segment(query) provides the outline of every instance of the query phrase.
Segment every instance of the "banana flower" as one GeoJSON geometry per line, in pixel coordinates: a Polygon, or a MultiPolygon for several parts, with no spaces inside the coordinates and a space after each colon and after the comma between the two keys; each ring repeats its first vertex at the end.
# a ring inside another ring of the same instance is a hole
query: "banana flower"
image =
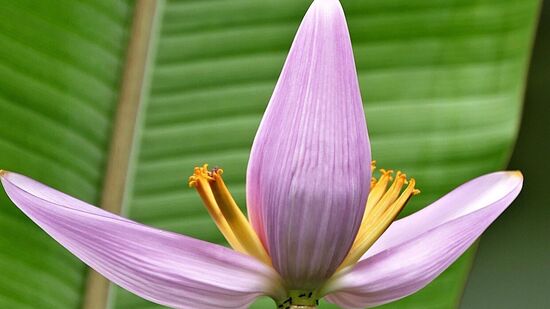
{"type": "Polygon", "coordinates": [[[254,140],[247,171],[247,196],[248,218],[241,212],[223,181],[221,168],[196,167],[188,183],[198,192],[211,216],[233,249],[150,227],[107,212],[16,173],[1,171],[0,176],[4,189],[13,202],[40,227],[81,260],[116,284],[152,302],[175,308],[246,308],[259,296],[271,296],[280,308],[315,308],[321,297],[344,308],[365,308],[390,302],[413,293],[428,284],[460,256],[520,193],[523,181],[521,172],[497,172],[471,180],[418,212],[394,222],[401,209],[418,191],[414,180],[402,173],[384,169],[375,174],[349,34],[343,10],[338,0],[315,0],[302,21],[273,94],[254,140]]]}

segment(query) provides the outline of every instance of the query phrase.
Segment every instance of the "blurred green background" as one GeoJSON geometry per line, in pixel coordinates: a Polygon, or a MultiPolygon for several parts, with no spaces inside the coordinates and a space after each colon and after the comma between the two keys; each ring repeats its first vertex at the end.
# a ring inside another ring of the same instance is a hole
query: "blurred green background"
{"type": "MultiPolygon", "coordinates": [[[[134,47],[128,43],[146,34],[132,31],[136,2],[130,1],[87,0],[83,1],[2,1],[0,13],[0,168],[21,172],[93,204],[100,204],[106,176],[107,163],[114,153],[110,144],[117,129],[116,114],[125,91],[134,91],[135,100],[125,100],[139,111],[134,130],[126,141],[132,146],[131,156],[113,169],[129,170],[122,188],[122,213],[138,221],[215,242],[224,242],[194,192],[184,184],[193,167],[206,162],[224,167],[227,183],[244,208],[244,178],[249,149],[258,124],[274,86],[295,31],[310,0],[202,0],[158,1],[151,25],[152,35],[145,48],[149,55],[142,76],[122,77],[141,64],[126,59],[134,47]],[[128,90],[121,86],[129,79],[139,82],[139,87],[128,90]]],[[[548,17],[542,21],[530,72],[522,128],[516,144],[534,35],[541,2],[534,0],[342,0],[348,19],[375,158],[379,166],[400,169],[415,177],[423,193],[407,207],[406,214],[425,206],[460,183],[484,173],[505,168],[513,151],[510,167],[523,170],[527,180],[521,198],[491,227],[483,241],[472,269],[475,248],[466,253],[455,265],[422,291],[390,305],[386,308],[455,308],[461,301],[464,308],[548,308],[548,201],[544,179],[548,171],[548,122],[543,119],[548,113],[548,17]]],[[[0,207],[0,308],[80,308],[87,292],[87,268],[31,223],[1,194],[0,207]]],[[[157,307],[113,286],[106,302],[113,308],[152,308],[157,307]]],[[[267,301],[258,302],[255,309],[273,306],[267,301]]]]}
{"type": "Polygon", "coordinates": [[[546,119],[550,113],[550,92],[548,88],[550,80],[550,6],[545,4],[542,9],[528,79],[521,127],[509,168],[522,170],[525,177],[524,188],[514,206],[508,209],[486,232],[482,238],[464,295],[462,308],[550,308],[550,240],[550,191],[544,186],[550,173],[550,122],[546,119]]]}

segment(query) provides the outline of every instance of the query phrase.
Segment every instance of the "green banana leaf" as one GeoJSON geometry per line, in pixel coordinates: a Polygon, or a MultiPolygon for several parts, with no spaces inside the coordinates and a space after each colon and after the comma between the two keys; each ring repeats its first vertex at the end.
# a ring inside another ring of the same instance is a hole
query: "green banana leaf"
{"type": "MultiPolygon", "coordinates": [[[[373,151],[379,167],[400,169],[415,177],[423,193],[413,199],[404,214],[418,210],[467,179],[505,167],[516,137],[533,34],[540,4],[539,0],[368,0],[362,1],[342,0],[348,19],[365,105],[373,151]]],[[[195,192],[185,186],[194,166],[207,163],[225,168],[225,179],[241,207],[245,210],[245,170],[251,143],[297,28],[311,0],[182,0],[158,2],[154,18],[149,57],[143,78],[137,125],[131,139],[132,149],[124,195],[123,214],[143,223],[221,244],[224,240],[213,224],[195,192]]],[[[127,55],[135,7],[132,1],[89,0],[85,1],[17,1],[3,1],[0,19],[0,167],[23,173],[95,205],[100,201],[127,55]]],[[[81,308],[85,296],[87,268],[19,212],[4,195],[0,194],[0,308],[81,308]]],[[[458,305],[473,257],[472,249],[440,277],[420,292],[385,307],[390,308],[452,308],[458,305]]],[[[159,308],[114,286],[107,301],[112,308],[159,308]]],[[[253,308],[272,308],[273,302],[262,298],[253,308]]]]}

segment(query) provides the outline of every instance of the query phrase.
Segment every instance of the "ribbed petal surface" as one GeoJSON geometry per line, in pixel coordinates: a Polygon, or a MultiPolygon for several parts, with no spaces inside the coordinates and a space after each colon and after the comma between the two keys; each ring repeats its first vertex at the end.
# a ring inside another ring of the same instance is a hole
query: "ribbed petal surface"
{"type": "Polygon", "coordinates": [[[500,172],[483,176],[466,183],[426,208],[394,223],[365,255],[361,261],[349,271],[338,275],[328,287],[333,291],[326,299],[345,308],[360,308],[371,307],[389,302],[404,297],[417,291],[429,283],[458,258],[507,207],[519,193],[524,179],[519,172],[500,172]]]}
{"type": "Polygon", "coordinates": [[[277,287],[280,279],[273,269],[254,259],[221,246],[145,226],[109,213],[52,189],[24,176],[13,173],[6,173],[1,176],[2,183],[8,195],[21,210],[50,235],[80,259],[115,283],[144,298],[157,303],[176,308],[245,308],[259,295],[267,294],[279,297],[277,287]]]}
{"type": "Polygon", "coordinates": [[[346,255],[354,239],[362,217],[370,185],[370,147],[349,35],[342,7],[338,0],[317,0],[310,7],[299,29],[255,139],[248,168],[247,181],[247,199],[250,218],[254,227],[270,253],[275,267],[282,275],[290,288],[304,289],[315,287],[334,272],[346,255]]]}

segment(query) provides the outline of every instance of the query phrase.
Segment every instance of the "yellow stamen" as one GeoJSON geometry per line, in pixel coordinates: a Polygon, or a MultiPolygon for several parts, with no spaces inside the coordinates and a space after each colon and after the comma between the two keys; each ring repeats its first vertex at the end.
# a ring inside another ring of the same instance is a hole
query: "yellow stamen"
{"type": "MultiPolygon", "coordinates": [[[[380,172],[382,174],[379,180],[375,181],[375,185],[371,186],[371,189],[368,198],[366,206],[365,213],[363,218],[365,219],[373,208],[376,205],[386,192],[389,181],[393,180],[392,175],[394,170],[387,170],[381,169],[380,172]]],[[[372,185],[372,180],[371,183],[372,185]]]]}
{"type": "Polygon", "coordinates": [[[6,174],[7,172],[7,171],[0,169],[0,176],[2,176],[6,174]]]}
{"type": "Polygon", "coordinates": [[[376,162],[377,161],[373,160],[371,162],[371,183],[370,188],[373,189],[377,182],[377,180],[374,176],[373,178],[374,171],[376,170],[376,162]]]}
{"type": "Polygon", "coordinates": [[[377,183],[377,179],[373,177],[371,179],[371,183],[370,188],[374,188],[375,187],[377,183]]]}
{"type": "Polygon", "coordinates": [[[376,162],[377,162],[376,160],[372,160],[371,163],[371,175],[373,174],[376,168],[376,162]]]}
{"type": "Polygon", "coordinates": [[[246,252],[234,234],[225,218],[220,210],[210,186],[208,180],[213,178],[208,174],[208,165],[206,164],[201,167],[195,167],[193,175],[189,177],[189,186],[195,188],[199,194],[207,210],[217,226],[228,242],[234,249],[240,252],[246,253],[246,252]]]}
{"type": "Polygon", "coordinates": [[[372,202],[370,212],[368,213],[365,212],[364,218],[366,216],[370,220],[378,218],[384,211],[390,205],[398,198],[400,193],[403,186],[406,181],[406,176],[399,171],[398,171],[394,181],[388,190],[383,194],[381,198],[372,202]]]}
{"type": "Polygon", "coordinates": [[[382,175],[370,192],[363,220],[355,240],[347,256],[340,266],[339,269],[352,265],[358,261],[361,257],[383,233],[395,219],[400,212],[412,196],[421,193],[415,187],[416,182],[413,178],[407,181],[406,175],[398,171],[392,185],[387,189],[388,182],[391,180],[391,171],[380,170],[382,175]],[[401,192],[402,187],[406,184],[408,184],[406,188],[401,192]]]}
{"type": "Polygon", "coordinates": [[[248,254],[257,258],[267,264],[271,264],[270,258],[254,230],[252,228],[246,217],[239,208],[225,185],[221,176],[224,171],[220,169],[208,170],[208,164],[201,167],[196,167],[194,173],[189,179],[189,185],[196,188],[211,216],[222,233],[232,247],[237,251],[248,254]]]}
{"type": "Polygon", "coordinates": [[[210,183],[213,192],[221,211],[231,228],[233,232],[245,250],[251,255],[256,257],[266,263],[271,265],[271,260],[258,236],[250,224],[246,216],[242,212],[236,203],[226,186],[221,176],[224,171],[221,169],[216,169],[211,172],[213,179],[210,183]]]}

